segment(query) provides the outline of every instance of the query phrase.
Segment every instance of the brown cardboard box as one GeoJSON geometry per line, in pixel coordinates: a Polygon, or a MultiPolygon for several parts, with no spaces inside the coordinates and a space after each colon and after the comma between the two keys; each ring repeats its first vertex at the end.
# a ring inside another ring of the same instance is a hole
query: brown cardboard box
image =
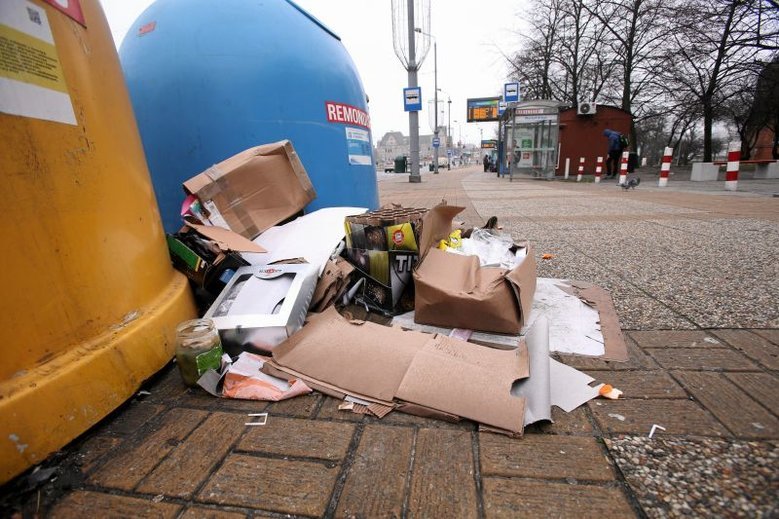
{"type": "Polygon", "coordinates": [[[465,208],[441,204],[430,210],[424,217],[420,242],[420,260],[414,272],[415,290],[415,322],[445,327],[470,329],[496,333],[519,334],[531,309],[536,282],[536,265],[532,250],[528,245],[520,246],[526,248],[527,256],[519,265],[511,270],[493,267],[481,267],[477,257],[453,254],[435,248],[435,244],[449,235],[452,229],[452,219],[465,208]]]}
{"type": "Polygon", "coordinates": [[[331,307],[320,315],[310,316],[310,323],[273,350],[273,361],[265,364],[294,377],[300,377],[310,386],[330,393],[350,395],[410,412],[467,418],[515,434],[522,434],[526,399],[510,394],[514,381],[528,377],[528,355],[524,342],[516,350],[496,350],[448,337],[403,330],[368,322],[348,321],[331,307]]]}
{"type": "Polygon", "coordinates": [[[286,140],[248,149],[213,166],[183,183],[184,192],[198,196],[212,225],[228,228],[251,240],[267,229],[292,216],[301,210],[316,197],[314,188],[303,166],[290,141],[286,140]]]}

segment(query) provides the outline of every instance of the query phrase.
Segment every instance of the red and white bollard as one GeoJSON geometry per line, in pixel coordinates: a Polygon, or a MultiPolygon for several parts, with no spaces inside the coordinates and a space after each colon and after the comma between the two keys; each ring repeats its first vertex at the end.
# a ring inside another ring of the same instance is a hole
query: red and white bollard
{"type": "Polygon", "coordinates": [[[603,157],[598,155],[596,165],[594,182],[598,184],[601,180],[603,157]]]}
{"type": "Polygon", "coordinates": [[[585,157],[581,157],[579,161],[579,163],[577,175],[577,182],[580,182],[582,179],[584,168],[585,157]]]}
{"type": "Polygon", "coordinates": [[[728,149],[728,157],[725,184],[725,190],[732,191],[736,191],[737,189],[738,178],[740,163],[740,143],[731,143],[728,149]]]}
{"type": "Polygon", "coordinates": [[[622,154],[620,166],[620,173],[618,183],[619,186],[627,182],[628,162],[629,152],[625,151],[622,154]]]}
{"type": "Polygon", "coordinates": [[[669,147],[664,148],[664,154],[662,160],[660,175],[658,183],[658,187],[666,187],[668,182],[673,153],[673,148],[669,147]]]}

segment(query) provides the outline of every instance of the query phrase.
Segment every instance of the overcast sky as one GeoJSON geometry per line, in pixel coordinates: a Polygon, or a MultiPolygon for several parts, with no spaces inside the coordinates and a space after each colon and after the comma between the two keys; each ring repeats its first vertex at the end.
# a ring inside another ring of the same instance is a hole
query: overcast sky
{"type": "MultiPolygon", "coordinates": [[[[502,53],[508,54],[517,48],[526,0],[494,0],[468,1],[430,0],[431,10],[430,32],[435,36],[438,46],[438,71],[439,99],[451,100],[451,126],[454,139],[477,144],[482,128],[484,138],[490,138],[496,133],[497,123],[466,123],[466,99],[470,97],[485,97],[499,95],[506,80],[507,67],[502,53]]],[[[355,63],[370,101],[369,106],[374,143],[389,131],[400,131],[405,135],[409,134],[408,114],[403,110],[402,88],[408,86],[407,73],[393,51],[391,1],[387,0],[296,0],[297,4],[320,20],[339,36],[355,63]]],[[[109,22],[117,47],[136,19],[154,0],[100,0],[109,22]]],[[[418,80],[425,101],[433,99],[434,72],[433,44],[422,66],[418,80]]],[[[420,134],[432,133],[432,112],[424,101],[420,116],[420,134]]],[[[445,112],[440,123],[449,122],[445,112]]]]}

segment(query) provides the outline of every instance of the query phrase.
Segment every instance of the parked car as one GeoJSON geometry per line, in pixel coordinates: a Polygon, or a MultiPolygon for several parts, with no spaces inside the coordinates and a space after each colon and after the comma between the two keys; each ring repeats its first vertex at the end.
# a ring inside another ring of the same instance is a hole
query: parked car
{"type": "Polygon", "coordinates": [[[385,173],[393,173],[394,171],[394,161],[388,160],[383,162],[382,167],[382,168],[385,173]]]}

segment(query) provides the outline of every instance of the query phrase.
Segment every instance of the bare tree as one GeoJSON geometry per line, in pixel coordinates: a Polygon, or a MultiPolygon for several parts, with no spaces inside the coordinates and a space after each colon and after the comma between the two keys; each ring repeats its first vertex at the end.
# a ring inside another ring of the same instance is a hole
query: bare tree
{"type": "Polygon", "coordinates": [[[683,0],[670,8],[678,23],[677,29],[669,34],[673,45],[668,54],[668,61],[673,64],[661,79],[670,96],[692,96],[700,107],[703,120],[703,161],[712,161],[712,125],[724,105],[737,92],[730,86],[741,83],[763,50],[753,44],[762,21],[757,19],[755,5],[764,0],[683,0]]]}

